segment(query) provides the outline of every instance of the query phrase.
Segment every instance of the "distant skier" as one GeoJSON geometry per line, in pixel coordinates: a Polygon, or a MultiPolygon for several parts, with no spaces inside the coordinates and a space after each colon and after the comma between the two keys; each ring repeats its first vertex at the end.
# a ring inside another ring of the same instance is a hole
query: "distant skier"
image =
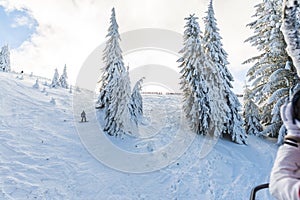
{"type": "Polygon", "coordinates": [[[86,114],[84,110],[83,110],[81,114],[81,122],[87,122],[86,118],[86,114]]]}

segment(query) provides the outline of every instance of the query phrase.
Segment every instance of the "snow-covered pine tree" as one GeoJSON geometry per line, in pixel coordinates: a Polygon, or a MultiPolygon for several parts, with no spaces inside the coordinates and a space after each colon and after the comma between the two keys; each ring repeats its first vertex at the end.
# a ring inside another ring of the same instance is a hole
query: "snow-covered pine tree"
{"type": "Polygon", "coordinates": [[[226,66],[230,63],[227,60],[227,54],[223,47],[221,40],[222,39],[219,33],[219,29],[217,26],[217,22],[214,11],[213,6],[213,1],[211,0],[208,8],[207,15],[204,19],[205,26],[205,30],[203,40],[203,47],[205,52],[211,60],[213,65],[211,66],[216,69],[221,77],[221,83],[225,89],[226,98],[225,99],[225,103],[226,107],[224,109],[226,113],[226,125],[224,128],[223,132],[232,136],[232,140],[238,143],[245,143],[245,131],[243,127],[243,122],[242,118],[239,113],[241,105],[236,95],[230,90],[233,88],[231,82],[233,81],[233,77],[226,66]]]}
{"type": "Polygon", "coordinates": [[[55,72],[52,79],[52,84],[51,82],[50,87],[55,88],[59,87],[60,86],[59,75],[57,68],[56,67],[55,72]]]}
{"type": "Polygon", "coordinates": [[[130,109],[131,118],[136,125],[140,122],[141,122],[143,114],[143,101],[141,93],[142,85],[144,78],[141,78],[141,79],[137,81],[134,87],[131,96],[130,105],[130,109]]]}
{"type": "Polygon", "coordinates": [[[255,35],[247,39],[246,42],[249,42],[258,49],[260,55],[249,59],[243,63],[255,63],[248,71],[247,74],[249,82],[252,82],[252,93],[261,110],[262,117],[261,118],[261,123],[265,125],[266,129],[261,133],[273,136],[277,136],[282,124],[280,116],[280,107],[286,100],[289,96],[289,92],[297,83],[298,78],[293,65],[285,49],[286,47],[282,32],[280,31],[282,10],[282,0],[265,0],[256,6],[257,10],[255,15],[258,19],[248,25],[252,29],[254,29],[255,35]]]}
{"type": "Polygon", "coordinates": [[[64,88],[68,89],[69,87],[67,80],[68,79],[67,72],[66,64],[65,64],[63,72],[64,73],[60,76],[59,81],[61,87],[64,88]]]}
{"type": "Polygon", "coordinates": [[[115,75],[114,70],[118,70],[120,74],[126,71],[123,61],[122,52],[119,42],[120,40],[120,36],[118,30],[118,25],[116,19],[115,13],[115,9],[113,7],[110,22],[110,26],[108,30],[106,46],[103,53],[103,60],[105,64],[105,66],[103,69],[101,78],[99,82],[100,84],[100,94],[99,94],[97,103],[96,107],[98,108],[102,108],[107,107],[109,103],[108,84],[112,79],[114,79],[113,75],[114,73],[115,75]]]}
{"type": "Polygon", "coordinates": [[[114,136],[122,135],[124,133],[130,133],[129,127],[131,126],[130,121],[129,105],[130,101],[130,83],[129,78],[128,71],[120,73],[118,70],[114,70],[112,75],[113,79],[107,84],[107,92],[109,101],[107,105],[108,106],[105,110],[105,119],[104,117],[105,124],[104,129],[109,135],[114,136]]]}
{"type": "Polygon", "coordinates": [[[179,68],[181,68],[181,82],[180,82],[184,97],[183,102],[183,109],[190,124],[192,130],[199,134],[205,135],[209,133],[210,121],[210,112],[208,90],[209,90],[207,86],[203,76],[200,72],[201,65],[207,62],[206,58],[201,46],[200,35],[200,28],[198,23],[196,20],[198,19],[194,14],[184,19],[188,22],[186,22],[184,34],[184,45],[183,49],[179,52],[183,56],[176,62],[181,62],[179,68]]]}
{"type": "Polygon", "coordinates": [[[130,133],[129,126],[130,128],[130,120],[129,107],[131,91],[130,85],[130,81],[128,71],[124,66],[122,55],[122,51],[119,44],[120,38],[118,31],[118,25],[116,21],[115,12],[113,7],[110,21],[111,25],[109,26],[107,37],[109,37],[104,50],[103,60],[105,63],[105,68],[104,68],[100,82],[100,92],[96,108],[104,108],[105,114],[104,120],[105,122],[104,130],[110,135],[115,136],[120,135],[123,133],[130,133]]]}
{"type": "Polygon", "coordinates": [[[260,117],[259,108],[254,102],[251,95],[252,92],[250,90],[247,86],[245,86],[244,91],[244,107],[243,111],[244,123],[245,130],[248,135],[255,135],[259,136],[263,128],[260,122],[260,117]]]}
{"type": "MultiPolygon", "coordinates": [[[[192,130],[199,134],[208,134],[214,137],[218,137],[223,136],[223,130],[225,129],[226,111],[225,91],[219,71],[214,67],[209,57],[206,55],[202,46],[201,35],[200,37],[201,32],[197,20],[198,18],[192,15],[184,20],[187,20],[186,27],[184,34],[184,47],[179,53],[183,56],[177,61],[182,63],[179,67],[181,68],[181,86],[184,96],[184,103],[183,107],[187,117],[190,121],[192,130]]],[[[234,139],[234,141],[239,142],[239,141],[234,139]]]]}
{"type": "Polygon", "coordinates": [[[0,55],[0,70],[5,72],[9,72],[11,71],[10,60],[10,53],[8,45],[4,45],[1,50],[0,55]]]}
{"type": "Polygon", "coordinates": [[[39,80],[37,78],[36,81],[34,85],[33,84],[33,88],[38,89],[39,89],[39,80]]]}

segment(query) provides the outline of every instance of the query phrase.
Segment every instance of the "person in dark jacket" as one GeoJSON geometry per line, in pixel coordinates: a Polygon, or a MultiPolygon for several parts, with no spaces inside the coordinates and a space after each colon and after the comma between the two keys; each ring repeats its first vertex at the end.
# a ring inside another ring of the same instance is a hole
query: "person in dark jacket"
{"type": "Polygon", "coordinates": [[[81,114],[81,122],[87,122],[86,118],[86,114],[84,110],[83,110],[81,114]]]}

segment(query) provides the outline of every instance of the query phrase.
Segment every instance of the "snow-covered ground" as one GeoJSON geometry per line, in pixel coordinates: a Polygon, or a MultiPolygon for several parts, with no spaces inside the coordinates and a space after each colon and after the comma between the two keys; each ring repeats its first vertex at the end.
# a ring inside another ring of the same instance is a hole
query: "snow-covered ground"
{"type": "MultiPolygon", "coordinates": [[[[235,200],[248,199],[252,187],[262,183],[268,182],[270,170],[276,154],[277,147],[274,141],[266,140],[252,136],[248,137],[248,145],[238,145],[225,139],[219,140],[207,155],[203,156],[205,138],[201,136],[196,136],[181,157],[163,168],[147,173],[133,173],[123,172],[109,167],[98,160],[86,148],[81,141],[78,131],[81,127],[93,125],[92,119],[87,123],[79,123],[80,113],[74,113],[73,102],[73,95],[64,89],[50,89],[42,84],[45,80],[41,80],[39,89],[33,88],[36,79],[25,75],[23,80],[16,79],[17,74],[0,73],[0,183],[0,199],[99,199],[124,200],[192,199],[222,199],[235,200]],[[53,97],[56,104],[50,102],[53,97]],[[47,91],[42,91],[44,86],[47,91]]],[[[177,133],[186,130],[180,129],[181,100],[179,96],[159,96],[144,95],[145,115],[144,124],[140,130],[140,137],[108,138],[115,146],[128,152],[150,154],[170,143],[177,133]]],[[[258,193],[259,199],[271,199],[266,190],[258,193]]],[[[107,152],[103,152],[108,156],[114,156],[107,152]]],[[[81,90],[83,94],[88,91],[81,90]]],[[[91,118],[91,113],[86,116],[91,118]]],[[[102,113],[97,113],[100,118],[102,113]]]]}

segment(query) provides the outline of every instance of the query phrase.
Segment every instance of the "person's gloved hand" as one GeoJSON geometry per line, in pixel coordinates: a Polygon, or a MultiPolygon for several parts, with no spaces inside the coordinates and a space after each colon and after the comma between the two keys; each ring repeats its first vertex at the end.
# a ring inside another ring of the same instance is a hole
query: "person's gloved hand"
{"type": "Polygon", "coordinates": [[[300,123],[297,119],[293,119],[293,110],[292,103],[290,102],[286,104],[284,104],[281,108],[281,117],[284,124],[287,130],[287,134],[290,135],[297,136],[295,137],[300,137],[300,123]]]}

